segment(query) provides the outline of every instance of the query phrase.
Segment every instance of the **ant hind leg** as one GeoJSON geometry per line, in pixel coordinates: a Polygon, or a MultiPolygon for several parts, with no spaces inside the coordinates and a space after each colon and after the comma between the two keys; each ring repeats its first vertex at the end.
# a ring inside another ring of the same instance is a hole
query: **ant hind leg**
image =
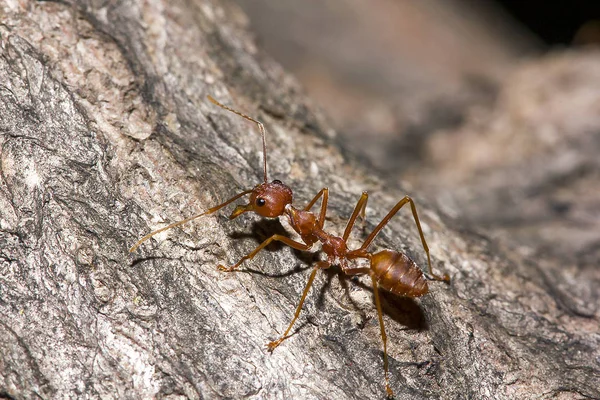
{"type": "Polygon", "coordinates": [[[397,203],[375,228],[367,238],[357,253],[365,252],[367,248],[375,238],[384,226],[386,226],[393,217],[405,204],[409,203],[410,205],[414,221],[418,230],[422,244],[427,256],[428,268],[429,273],[434,280],[443,281],[448,283],[450,281],[450,277],[445,273],[443,277],[433,273],[429,248],[425,239],[421,226],[414,201],[408,196],[406,196],[397,203]]]}

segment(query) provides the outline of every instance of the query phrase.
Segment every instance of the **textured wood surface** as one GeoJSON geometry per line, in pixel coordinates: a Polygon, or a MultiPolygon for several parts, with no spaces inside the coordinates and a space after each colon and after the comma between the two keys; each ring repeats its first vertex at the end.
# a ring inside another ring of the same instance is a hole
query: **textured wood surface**
{"type": "MultiPolygon", "coordinates": [[[[339,152],[335,133],[302,93],[297,83],[255,46],[240,10],[228,3],[205,1],[129,1],[6,2],[0,6],[0,398],[144,398],[359,399],[384,397],[381,340],[368,279],[346,279],[333,269],[318,276],[293,336],[270,355],[264,345],[279,336],[290,320],[316,256],[275,247],[261,253],[241,273],[218,273],[216,264],[235,262],[271,233],[285,231],[277,221],[260,221],[248,215],[229,222],[226,211],[158,236],[130,255],[127,249],[146,232],[197,213],[259,182],[262,175],[260,138],[252,126],[205,101],[208,94],[264,121],[269,131],[269,164],[272,178],[281,179],[295,189],[296,203],[303,204],[325,185],[331,189],[329,229],[340,232],[362,190],[370,191],[366,228],[368,232],[404,194],[415,196],[437,271],[451,274],[452,284],[431,283],[431,293],[416,301],[383,294],[389,344],[391,383],[398,399],[515,398],[600,398],[600,367],[597,252],[589,252],[585,268],[575,262],[557,270],[556,258],[542,259],[525,251],[514,251],[509,245],[432,206],[438,200],[407,192],[392,180],[375,175],[355,157],[339,152]]],[[[375,247],[403,250],[424,267],[426,259],[408,211],[403,213],[382,232],[375,247]]],[[[481,131],[490,130],[483,119],[481,131]]]]}

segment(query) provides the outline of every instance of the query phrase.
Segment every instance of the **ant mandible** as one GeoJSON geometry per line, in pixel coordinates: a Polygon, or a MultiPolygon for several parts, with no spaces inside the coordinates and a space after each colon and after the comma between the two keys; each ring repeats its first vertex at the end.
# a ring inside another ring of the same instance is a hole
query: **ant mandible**
{"type": "Polygon", "coordinates": [[[295,312],[293,319],[282,336],[267,345],[270,353],[287,338],[301,311],[304,302],[318,270],[326,269],[335,264],[339,265],[344,273],[348,275],[369,274],[372,281],[374,297],[383,344],[384,360],[384,372],[387,396],[393,396],[389,381],[387,349],[387,340],[383,321],[381,304],[378,289],[380,287],[394,294],[407,297],[418,297],[428,293],[428,285],[423,273],[413,260],[401,252],[389,250],[384,250],[374,253],[368,251],[369,246],[381,230],[404,205],[409,204],[427,257],[429,273],[434,280],[449,282],[449,275],[439,276],[433,273],[429,249],[424,237],[414,201],[408,195],[399,201],[375,228],[358,249],[350,250],[347,246],[348,238],[359,214],[364,218],[368,195],[365,191],[360,197],[341,237],[330,234],[323,229],[326,215],[328,199],[328,188],[323,188],[304,208],[298,209],[292,205],[293,190],[279,180],[267,181],[266,135],[264,125],[259,121],[220,103],[210,96],[207,97],[211,102],[222,108],[257,124],[262,137],[264,173],[264,182],[257,185],[252,189],[243,191],[230,199],[201,213],[152,232],[140,239],[129,251],[133,252],[145,241],[156,234],[181,225],[198,218],[215,212],[250,193],[250,202],[245,205],[237,205],[229,218],[233,219],[245,212],[254,212],[263,217],[274,218],[284,215],[288,217],[291,226],[299,235],[303,242],[296,241],[282,235],[274,234],[231,267],[218,266],[219,270],[229,272],[236,270],[244,261],[253,259],[255,255],[273,241],[278,241],[297,250],[308,251],[317,242],[321,243],[323,252],[327,255],[327,261],[318,261],[314,266],[295,312]],[[367,259],[370,263],[370,267],[352,267],[348,262],[356,259],[367,259]],[[318,216],[310,211],[318,199],[322,197],[321,208],[318,216]]]}

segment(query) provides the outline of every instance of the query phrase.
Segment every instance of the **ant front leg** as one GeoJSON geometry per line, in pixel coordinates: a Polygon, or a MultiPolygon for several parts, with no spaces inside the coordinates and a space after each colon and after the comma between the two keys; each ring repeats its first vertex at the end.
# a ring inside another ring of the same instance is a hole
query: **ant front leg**
{"type": "Polygon", "coordinates": [[[406,196],[397,203],[376,227],[373,231],[367,238],[359,250],[353,251],[356,253],[365,253],[367,248],[381,230],[405,204],[410,203],[412,214],[419,233],[422,244],[427,256],[429,274],[431,275],[433,279],[441,281],[450,282],[450,277],[446,274],[442,277],[433,273],[432,268],[429,248],[424,237],[414,201],[408,196],[406,196]]]}
{"type": "Polygon", "coordinates": [[[328,201],[328,192],[329,194],[328,188],[323,188],[309,203],[305,208],[304,211],[310,211],[310,210],[321,196],[323,197],[321,208],[318,221],[318,225],[320,229],[323,229],[326,213],[328,201]]]}
{"type": "Polygon", "coordinates": [[[321,269],[326,269],[330,267],[329,263],[325,261],[318,261],[315,265],[303,292],[302,296],[298,305],[295,312],[294,317],[286,330],[282,336],[278,339],[267,344],[268,352],[271,352],[277,347],[286,339],[288,338],[289,333],[300,314],[303,304],[311,286],[312,286],[314,280],[317,272],[321,269]]]}
{"type": "Polygon", "coordinates": [[[218,265],[218,269],[225,272],[231,272],[238,268],[244,261],[253,259],[256,254],[261,250],[268,245],[273,241],[278,241],[283,243],[295,249],[303,251],[309,250],[311,246],[304,243],[298,242],[291,239],[287,237],[280,235],[276,234],[267,239],[256,248],[252,252],[245,256],[240,259],[237,263],[230,267],[226,267],[222,265],[218,265]]]}
{"type": "Polygon", "coordinates": [[[343,237],[343,241],[347,241],[348,238],[357,218],[360,215],[364,225],[366,210],[366,206],[368,199],[368,192],[363,192],[349,220],[344,232],[343,237]]]}

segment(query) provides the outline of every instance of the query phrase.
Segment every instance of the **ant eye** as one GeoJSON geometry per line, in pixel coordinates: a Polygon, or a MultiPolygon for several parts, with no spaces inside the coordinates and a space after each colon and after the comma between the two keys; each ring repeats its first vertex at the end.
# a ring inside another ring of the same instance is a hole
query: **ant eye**
{"type": "Polygon", "coordinates": [[[256,201],[256,205],[260,207],[264,206],[266,203],[265,199],[261,198],[257,198],[256,201]]]}
{"type": "Polygon", "coordinates": [[[282,181],[281,181],[277,179],[276,179],[271,183],[278,184],[282,184],[282,181]]]}

